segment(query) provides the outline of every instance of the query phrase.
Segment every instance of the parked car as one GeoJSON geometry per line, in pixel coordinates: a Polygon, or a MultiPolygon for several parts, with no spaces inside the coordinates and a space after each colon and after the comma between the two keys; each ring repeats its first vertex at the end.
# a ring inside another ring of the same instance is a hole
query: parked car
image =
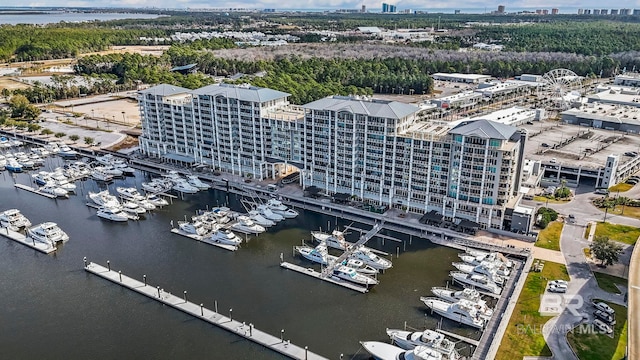
{"type": "Polygon", "coordinates": [[[564,280],[554,280],[549,282],[549,285],[559,285],[568,286],[568,282],[564,280]]]}
{"type": "Polygon", "coordinates": [[[616,324],[616,321],[614,316],[601,310],[597,310],[594,312],[594,316],[598,319],[602,320],[603,321],[609,325],[612,326],[616,324]]]}
{"type": "Polygon", "coordinates": [[[595,319],[593,322],[594,327],[602,333],[610,334],[613,333],[613,329],[608,325],[603,322],[603,321],[599,319],[595,319]]]}
{"type": "Polygon", "coordinates": [[[567,285],[553,284],[555,285],[549,285],[548,291],[550,292],[559,293],[565,293],[567,290],[567,285]]]}
{"type": "Polygon", "coordinates": [[[573,223],[575,222],[575,216],[573,214],[569,214],[568,217],[568,222],[573,223]]]}
{"type": "Polygon", "coordinates": [[[606,188],[598,188],[595,190],[595,194],[606,195],[610,194],[609,193],[609,190],[606,188]]]}
{"type": "Polygon", "coordinates": [[[550,147],[550,145],[546,143],[542,143],[541,146],[547,148],[545,147],[550,147]]]}
{"type": "Polygon", "coordinates": [[[603,302],[596,302],[598,303],[594,303],[594,307],[599,310],[601,310],[609,314],[613,315],[615,312],[609,305],[603,302]]]}
{"type": "Polygon", "coordinates": [[[633,179],[629,179],[625,182],[628,184],[634,185],[638,184],[638,180],[633,179]]]}

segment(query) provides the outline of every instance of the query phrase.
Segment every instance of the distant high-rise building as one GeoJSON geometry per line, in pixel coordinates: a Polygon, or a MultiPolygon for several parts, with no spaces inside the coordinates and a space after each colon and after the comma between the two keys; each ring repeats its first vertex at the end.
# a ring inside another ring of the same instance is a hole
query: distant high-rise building
{"type": "Polygon", "coordinates": [[[639,16],[640,14],[640,9],[634,9],[632,13],[634,16],[639,16]]]}
{"type": "Polygon", "coordinates": [[[397,6],[395,5],[389,5],[389,12],[392,13],[396,13],[397,11],[397,6]]]}
{"type": "Polygon", "coordinates": [[[600,11],[600,15],[607,15],[608,13],[608,9],[601,9],[600,11]]]}
{"type": "Polygon", "coordinates": [[[610,12],[611,15],[618,15],[619,11],[618,9],[611,9],[610,12]]]}
{"type": "Polygon", "coordinates": [[[559,13],[559,9],[557,8],[552,8],[551,12],[553,15],[557,15],[559,13]]]}
{"type": "Polygon", "coordinates": [[[582,15],[584,14],[584,10],[582,9],[578,9],[577,13],[578,15],[582,15]]]}
{"type": "Polygon", "coordinates": [[[547,15],[549,14],[549,10],[547,9],[543,9],[542,12],[543,15],[547,15]]]}
{"type": "Polygon", "coordinates": [[[454,10],[454,14],[460,14],[461,12],[461,10],[454,10]]]}
{"type": "Polygon", "coordinates": [[[501,14],[505,12],[505,6],[503,5],[499,5],[498,8],[498,13],[502,13],[501,14]]]}
{"type": "Polygon", "coordinates": [[[543,10],[539,9],[538,9],[535,11],[535,13],[540,15],[540,13],[541,15],[543,10]]]}
{"type": "Polygon", "coordinates": [[[620,15],[631,15],[631,11],[630,9],[622,8],[624,9],[620,9],[620,15]]]}
{"type": "Polygon", "coordinates": [[[585,15],[589,15],[591,14],[591,10],[589,9],[585,9],[584,12],[585,15]]]}
{"type": "Polygon", "coordinates": [[[389,4],[386,3],[382,3],[382,13],[388,13],[389,11],[389,4]]]}
{"type": "Polygon", "coordinates": [[[366,13],[366,5],[363,4],[361,8],[361,13],[366,13]]]}

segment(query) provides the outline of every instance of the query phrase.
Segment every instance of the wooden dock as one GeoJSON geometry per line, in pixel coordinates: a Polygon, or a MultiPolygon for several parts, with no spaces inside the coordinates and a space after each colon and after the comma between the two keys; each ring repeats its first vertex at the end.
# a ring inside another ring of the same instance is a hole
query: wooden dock
{"type": "Polygon", "coordinates": [[[15,187],[20,189],[25,190],[42,196],[52,199],[58,198],[57,197],[51,194],[43,193],[39,191],[39,190],[26,185],[20,184],[14,184],[15,187]]]}
{"type": "Polygon", "coordinates": [[[450,332],[440,329],[438,329],[434,330],[452,338],[463,341],[476,347],[478,346],[480,342],[478,340],[474,340],[470,338],[450,332]]]}
{"type": "Polygon", "coordinates": [[[222,315],[199,304],[187,301],[186,291],[182,298],[163,291],[159,286],[152,286],[145,283],[123,275],[120,271],[116,272],[102,266],[85,260],[85,271],[94,274],[157,301],[170,306],[194,317],[219,327],[290,358],[303,360],[328,360],[328,359],[312,352],[305,347],[297,346],[282,338],[274,336],[257,329],[251,324],[247,324],[222,315]]]}
{"type": "Polygon", "coordinates": [[[238,250],[238,247],[233,245],[217,243],[211,240],[210,240],[208,236],[201,236],[194,234],[189,234],[183,231],[178,228],[172,228],[171,231],[172,233],[180,235],[194,240],[225,249],[225,250],[234,251],[238,250]]]}
{"type": "Polygon", "coordinates": [[[10,239],[32,248],[46,254],[56,251],[56,247],[37,241],[18,232],[14,232],[6,227],[2,227],[0,230],[0,235],[4,236],[10,239]]]}
{"type": "Polygon", "coordinates": [[[325,276],[320,272],[318,272],[311,268],[305,268],[301,266],[286,262],[281,262],[280,266],[286,269],[295,271],[318,279],[342,286],[349,289],[364,293],[368,292],[368,288],[343,280],[339,278],[335,278],[331,276],[325,276]]]}

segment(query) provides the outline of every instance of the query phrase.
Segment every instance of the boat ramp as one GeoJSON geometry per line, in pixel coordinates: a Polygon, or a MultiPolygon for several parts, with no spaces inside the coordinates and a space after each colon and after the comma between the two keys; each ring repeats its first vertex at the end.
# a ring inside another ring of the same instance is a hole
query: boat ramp
{"type": "Polygon", "coordinates": [[[46,254],[48,254],[56,251],[56,247],[49,244],[44,243],[37,241],[32,238],[26,236],[21,233],[10,230],[8,227],[2,227],[0,230],[0,235],[4,236],[10,239],[27,246],[46,254]]]}
{"type": "Polygon", "coordinates": [[[255,328],[253,324],[247,324],[233,319],[231,309],[228,317],[217,312],[217,302],[215,311],[204,307],[203,304],[197,304],[187,300],[187,291],[183,293],[183,298],[164,291],[159,287],[147,284],[146,275],[143,282],[139,281],[125,275],[120,271],[112,271],[110,265],[106,268],[93,262],[89,262],[84,258],[84,269],[88,272],[132,290],[149,298],[170,306],[187,314],[221,328],[290,358],[304,360],[328,360],[328,359],[312,352],[306,347],[300,347],[283,338],[283,332],[277,337],[255,328]]]}

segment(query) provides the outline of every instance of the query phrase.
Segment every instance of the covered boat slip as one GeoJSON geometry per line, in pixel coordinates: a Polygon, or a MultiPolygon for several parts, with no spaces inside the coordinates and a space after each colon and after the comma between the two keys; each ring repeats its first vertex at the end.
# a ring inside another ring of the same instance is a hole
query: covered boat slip
{"type": "Polygon", "coordinates": [[[158,286],[153,286],[146,283],[146,279],[142,282],[124,275],[119,271],[113,271],[93,262],[89,262],[85,261],[84,269],[88,272],[146,296],[149,298],[170,306],[192,316],[229,331],[292,359],[324,360],[328,359],[312,352],[307,349],[290,343],[290,342],[257,329],[253,325],[238,321],[197,304],[187,301],[187,293],[184,291],[184,297],[179,297],[164,291],[158,286]]]}

